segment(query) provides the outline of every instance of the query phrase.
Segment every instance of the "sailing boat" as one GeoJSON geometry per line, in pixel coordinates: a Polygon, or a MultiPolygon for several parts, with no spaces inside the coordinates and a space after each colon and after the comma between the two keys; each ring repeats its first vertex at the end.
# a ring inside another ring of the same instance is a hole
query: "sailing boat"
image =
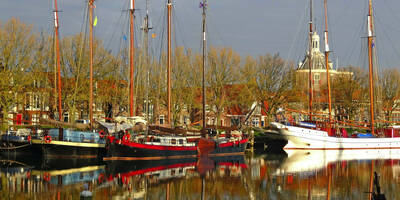
{"type": "MultiPolygon", "coordinates": [[[[284,147],[284,149],[311,149],[315,150],[320,149],[320,150],[363,149],[400,149],[400,137],[393,137],[392,133],[390,137],[375,137],[374,118],[374,85],[372,76],[373,66],[372,56],[373,52],[373,29],[372,0],[369,0],[369,11],[367,19],[368,39],[369,73],[370,79],[369,83],[370,95],[370,114],[371,122],[370,126],[373,137],[361,137],[351,138],[345,137],[346,134],[342,137],[333,136],[330,132],[331,130],[330,125],[332,121],[329,113],[329,130],[321,130],[314,125],[307,127],[303,126],[287,125],[275,122],[271,123],[271,125],[277,132],[278,136],[285,138],[288,142],[284,147]]],[[[325,19],[326,26],[325,34],[326,56],[326,60],[329,54],[327,21],[325,19]]],[[[310,86],[310,121],[312,117],[312,90],[310,86]]],[[[312,12],[311,10],[310,19],[310,36],[312,33],[312,12]]],[[[329,68],[327,64],[327,75],[329,79],[329,68]]],[[[330,98],[330,84],[328,84],[328,88],[329,96],[330,98]]],[[[386,130],[393,133],[393,128],[386,130]]],[[[325,17],[326,19],[326,2],[325,0],[325,17]]],[[[329,111],[331,109],[330,100],[329,98],[329,111]]],[[[310,0],[311,9],[312,10],[312,0],[310,0]]],[[[310,43],[310,53],[311,51],[311,45],[310,43]]],[[[309,80],[311,83],[311,76],[309,80]]]]}
{"type": "MultiPolygon", "coordinates": [[[[243,154],[247,144],[248,139],[239,134],[237,135],[238,137],[227,138],[207,139],[198,135],[182,130],[183,132],[179,130],[162,127],[159,127],[155,130],[149,131],[150,133],[144,136],[136,136],[131,138],[131,135],[126,134],[121,138],[117,139],[113,136],[109,136],[107,156],[103,160],[145,160],[168,159],[179,159],[202,156],[206,155],[211,156],[232,155],[243,154]]],[[[167,122],[171,124],[171,114],[170,110],[171,102],[171,83],[170,79],[171,65],[171,22],[172,0],[168,0],[167,6],[168,12],[168,55],[167,63],[168,69],[167,81],[168,89],[167,88],[168,96],[168,115],[167,122]]],[[[205,60],[205,21],[206,1],[203,0],[203,71],[204,73],[205,60]]],[[[203,84],[203,117],[205,117],[204,112],[205,107],[204,88],[204,81],[203,84]]],[[[203,120],[203,127],[205,127],[205,120],[203,120]]],[[[131,0],[131,5],[133,5],[133,0],[131,0]]],[[[132,8],[131,13],[133,13],[133,8],[132,8]]]]}
{"type": "MultiPolygon", "coordinates": [[[[73,158],[96,158],[103,155],[105,152],[105,140],[100,131],[99,133],[91,131],[78,131],[59,128],[60,129],[50,129],[42,139],[38,138],[32,139],[32,143],[35,148],[42,153],[44,157],[73,158]]],[[[56,48],[56,63],[58,70],[58,102],[59,124],[61,124],[62,115],[61,98],[61,73],[59,48],[58,29],[59,28],[58,17],[57,0],[54,0],[54,24],[56,48]]],[[[93,50],[93,18],[92,14],[93,12],[94,0],[90,0],[89,3],[90,38],[90,101],[89,105],[90,111],[90,125],[92,129],[93,117],[92,107],[93,103],[93,50]]]]}

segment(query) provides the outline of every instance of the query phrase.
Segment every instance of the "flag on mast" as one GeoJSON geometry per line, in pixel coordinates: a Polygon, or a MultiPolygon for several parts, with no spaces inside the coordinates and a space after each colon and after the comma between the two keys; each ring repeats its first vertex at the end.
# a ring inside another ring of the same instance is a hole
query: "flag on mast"
{"type": "Polygon", "coordinates": [[[94,21],[93,26],[96,26],[97,24],[97,22],[98,20],[96,15],[94,21]]]}

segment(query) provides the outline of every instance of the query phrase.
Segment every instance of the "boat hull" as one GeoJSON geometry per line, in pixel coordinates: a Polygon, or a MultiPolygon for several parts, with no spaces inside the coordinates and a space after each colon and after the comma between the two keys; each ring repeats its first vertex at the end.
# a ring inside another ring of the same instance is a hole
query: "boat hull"
{"type": "Polygon", "coordinates": [[[40,151],[35,151],[37,150],[33,147],[31,142],[26,140],[1,140],[0,143],[0,154],[4,156],[5,155],[9,156],[10,155],[25,155],[40,154],[40,151]]]}
{"type": "Polygon", "coordinates": [[[279,128],[279,133],[283,135],[287,139],[288,143],[284,147],[285,150],[296,149],[302,149],[325,150],[364,149],[400,149],[400,138],[396,137],[392,138],[352,138],[336,137],[328,136],[327,132],[323,131],[299,127],[287,126],[281,124],[275,123],[275,126],[279,128]]]}
{"type": "Polygon", "coordinates": [[[176,159],[193,156],[194,158],[197,154],[197,150],[195,147],[191,148],[170,148],[166,146],[147,145],[136,143],[131,143],[131,145],[122,144],[116,143],[111,143],[108,148],[107,158],[117,158],[126,159],[130,158],[157,159],[176,159]]]}
{"type": "Polygon", "coordinates": [[[105,149],[105,144],[91,143],[68,142],[66,141],[51,141],[46,143],[41,140],[32,140],[34,148],[39,149],[42,153],[43,157],[50,158],[64,158],[68,159],[73,158],[102,158],[105,154],[106,150],[105,149]]]}
{"type": "MultiPolygon", "coordinates": [[[[170,159],[177,159],[195,157],[199,157],[201,154],[197,146],[169,146],[151,145],[132,142],[126,143],[117,142],[113,143],[110,143],[107,151],[107,155],[103,160],[147,160],[170,159]]],[[[246,148],[247,142],[247,138],[241,141],[218,144],[209,152],[205,155],[212,156],[226,156],[238,154],[243,154],[246,148]]]]}

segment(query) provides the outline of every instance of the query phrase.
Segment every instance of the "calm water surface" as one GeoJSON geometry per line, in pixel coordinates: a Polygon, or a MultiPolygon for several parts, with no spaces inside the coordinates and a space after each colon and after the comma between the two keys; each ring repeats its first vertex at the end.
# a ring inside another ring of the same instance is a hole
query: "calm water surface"
{"type": "Polygon", "coordinates": [[[278,199],[330,199],[368,199],[368,193],[371,181],[371,174],[376,171],[379,176],[380,186],[387,199],[400,199],[399,187],[400,183],[400,152],[377,151],[292,151],[277,153],[249,153],[244,156],[192,159],[153,161],[140,161],[98,162],[94,160],[42,160],[29,157],[16,157],[2,156],[0,162],[1,166],[0,199],[6,199],[278,199]]]}

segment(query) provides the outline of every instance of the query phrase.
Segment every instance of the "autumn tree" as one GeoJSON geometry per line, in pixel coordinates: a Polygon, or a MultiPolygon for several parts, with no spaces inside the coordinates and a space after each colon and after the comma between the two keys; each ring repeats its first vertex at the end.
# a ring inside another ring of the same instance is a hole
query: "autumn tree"
{"type": "Polygon", "coordinates": [[[19,104],[24,104],[24,93],[27,87],[32,84],[32,76],[28,76],[28,72],[32,71],[33,64],[35,61],[35,56],[34,51],[37,47],[36,43],[38,38],[36,34],[32,32],[32,26],[24,24],[17,19],[13,18],[1,26],[0,22],[0,110],[2,113],[3,117],[2,129],[7,128],[6,120],[9,116],[9,112],[19,104]]]}
{"type": "Polygon", "coordinates": [[[350,119],[354,119],[355,116],[360,110],[365,103],[368,97],[368,92],[367,88],[368,80],[368,76],[364,70],[358,67],[348,66],[339,71],[351,72],[351,74],[345,73],[341,73],[335,76],[332,80],[331,88],[332,92],[332,101],[336,111],[336,115],[341,113],[347,115],[350,119]]]}

